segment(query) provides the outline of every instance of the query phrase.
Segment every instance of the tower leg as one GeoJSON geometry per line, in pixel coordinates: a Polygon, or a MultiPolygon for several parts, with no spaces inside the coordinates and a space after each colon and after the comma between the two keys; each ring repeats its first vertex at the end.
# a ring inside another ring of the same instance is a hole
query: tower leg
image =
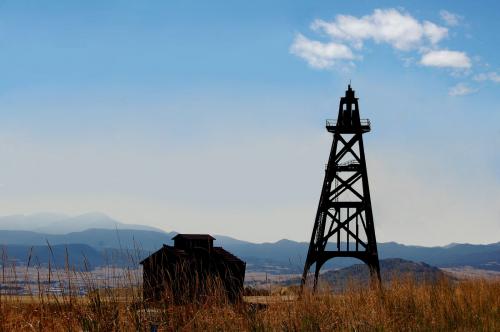
{"type": "Polygon", "coordinates": [[[314,281],[313,288],[313,292],[316,292],[318,283],[319,274],[321,266],[322,265],[318,262],[316,262],[315,266],[314,281]]]}
{"type": "Polygon", "coordinates": [[[309,262],[307,260],[305,266],[301,280],[300,294],[301,293],[302,293],[304,286],[306,282],[307,276],[310,266],[309,262]]]}
{"type": "Polygon", "coordinates": [[[372,286],[373,285],[381,286],[381,281],[380,268],[378,259],[373,259],[369,264],[370,274],[372,286]]]}

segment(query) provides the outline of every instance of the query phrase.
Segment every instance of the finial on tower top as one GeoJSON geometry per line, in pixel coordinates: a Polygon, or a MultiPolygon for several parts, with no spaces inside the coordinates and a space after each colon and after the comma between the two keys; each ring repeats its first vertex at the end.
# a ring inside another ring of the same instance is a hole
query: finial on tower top
{"type": "Polygon", "coordinates": [[[346,93],[345,97],[348,98],[355,98],[355,93],[353,89],[352,91],[351,85],[349,82],[348,89],[346,92],[346,93]]]}

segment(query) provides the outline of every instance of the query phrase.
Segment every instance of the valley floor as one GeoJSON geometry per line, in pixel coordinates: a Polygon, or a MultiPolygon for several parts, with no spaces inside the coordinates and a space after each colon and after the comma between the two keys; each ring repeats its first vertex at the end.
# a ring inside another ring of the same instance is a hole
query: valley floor
{"type": "Polygon", "coordinates": [[[500,271],[494,271],[490,270],[478,269],[471,267],[456,267],[454,268],[440,268],[445,272],[459,279],[469,279],[473,278],[486,279],[500,279],[500,271]]]}

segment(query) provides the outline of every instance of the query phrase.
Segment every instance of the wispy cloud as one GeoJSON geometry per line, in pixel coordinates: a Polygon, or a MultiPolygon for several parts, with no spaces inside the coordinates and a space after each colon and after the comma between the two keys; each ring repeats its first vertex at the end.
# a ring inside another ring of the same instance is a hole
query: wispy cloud
{"type": "Polygon", "coordinates": [[[430,51],[424,54],[421,59],[420,63],[425,66],[438,67],[443,67],[459,69],[467,69],[471,67],[471,63],[470,59],[465,52],[454,51],[446,50],[437,50],[433,51],[430,51]]]}
{"type": "Polygon", "coordinates": [[[464,83],[458,83],[458,84],[454,86],[449,89],[449,95],[452,96],[462,96],[470,94],[477,92],[477,89],[474,89],[470,87],[464,83]]]}
{"type": "Polygon", "coordinates": [[[290,49],[291,53],[296,55],[306,60],[311,67],[321,69],[328,68],[334,65],[336,60],[351,60],[355,58],[351,50],[348,46],[341,44],[332,42],[328,43],[323,43],[311,40],[301,34],[297,34],[295,40],[290,49]]]}
{"type": "Polygon", "coordinates": [[[499,74],[496,72],[489,72],[487,73],[482,73],[474,76],[474,80],[479,81],[491,81],[496,83],[500,83],[500,74],[499,74]]]}
{"type": "Polygon", "coordinates": [[[462,16],[450,12],[445,10],[441,10],[440,13],[440,15],[443,21],[449,26],[457,26],[462,18],[462,16]]]}

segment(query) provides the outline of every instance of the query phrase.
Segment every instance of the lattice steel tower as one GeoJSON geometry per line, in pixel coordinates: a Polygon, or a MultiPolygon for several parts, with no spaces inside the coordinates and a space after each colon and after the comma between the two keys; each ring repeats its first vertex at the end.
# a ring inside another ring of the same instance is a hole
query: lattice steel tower
{"type": "Polygon", "coordinates": [[[380,279],[380,272],[367,172],[362,135],[370,131],[370,121],[366,119],[361,120],[358,105],[358,99],[349,84],[345,97],[341,97],[338,116],[337,120],[326,120],[326,129],[333,134],[333,140],[322,189],[302,279],[302,285],[305,284],[309,269],[315,263],[314,289],[316,289],[319,272],[322,266],[327,260],[337,257],[352,257],[360,259],[369,266],[371,276],[380,279]]]}

